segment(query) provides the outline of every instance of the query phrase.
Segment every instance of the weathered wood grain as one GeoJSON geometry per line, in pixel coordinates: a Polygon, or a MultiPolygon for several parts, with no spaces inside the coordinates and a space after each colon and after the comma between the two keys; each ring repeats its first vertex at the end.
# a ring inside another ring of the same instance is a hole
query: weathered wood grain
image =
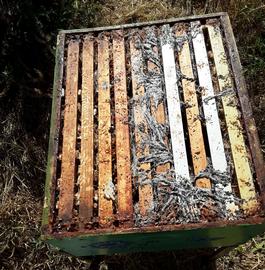
{"type": "Polygon", "coordinates": [[[113,219],[113,204],[111,198],[107,198],[105,191],[112,192],[111,188],[112,184],[112,158],[111,135],[111,111],[110,98],[109,59],[109,38],[103,34],[98,39],[98,161],[99,181],[98,179],[99,199],[99,208],[98,212],[99,216],[100,224],[105,225],[109,224],[113,219]]]}
{"type": "MultiPolygon", "coordinates": [[[[165,110],[164,101],[162,101],[156,108],[154,102],[151,102],[151,112],[154,117],[159,124],[165,124],[166,120],[165,110]]],[[[150,74],[156,74],[154,73],[160,74],[161,71],[160,71],[158,66],[153,62],[149,60],[148,62],[147,60],[147,67],[150,74]]],[[[156,171],[159,173],[167,172],[170,168],[170,164],[168,163],[166,164],[159,165],[156,167],[156,171]]],[[[159,59],[158,48],[158,44],[156,39],[153,44],[153,50],[154,56],[158,59],[159,59]]],[[[156,34],[154,31],[154,29],[150,30],[150,29],[147,31],[153,31],[153,35],[156,36],[156,34]]],[[[161,82],[160,89],[161,87],[160,91],[162,91],[162,84],[161,82]]],[[[165,144],[168,144],[168,142],[165,138],[165,144]]]]}
{"type": "MultiPolygon", "coordinates": [[[[137,70],[143,71],[143,62],[142,53],[140,49],[136,48],[136,39],[134,36],[130,41],[130,47],[132,70],[132,83],[133,97],[135,98],[135,102],[133,111],[135,127],[135,136],[136,150],[136,154],[138,158],[149,153],[149,149],[145,148],[144,151],[140,151],[141,135],[141,131],[138,129],[141,125],[141,129],[147,131],[147,129],[143,113],[144,108],[144,104],[141,104],[141,98],[144,94],[145,90],[143,85],[139,85],[138,81],[138,77],[137,70]]],[[[139,205],[140,213],[142,217],[147,217],[151,212],[153,208],[153,189],[151,184],[139,185],[139,205]]],[[[140,170],[149,171],[151,167],[149,163],[144,163],[140,165],[140,170]]],[[[148,177],[151,178],[151,176],[148,172],[148,177]]]]}
{"type": "Polygon", "coordinates": [[[123,32],[122,30],[117,30],[112,32],[113,34],[113,56],[114,78],[114,87],[115,109],[115,120],[116,142],[116,150],[117,172],[118,207],[118,215],[120,220],[132,220],[133,215],[132,192],[131,162],[130,151],[130,143],[128,117],[128,103],[127,96],[126,77],[125,54],[125,48],[123,32]]]}
{"type": "Polygon", "coordinates": [[[243,205],[244,212],[252,212],[256,210],[258,205],[256,195],[252,174],[249,162],[249,159],[242,131],[242,126],[240,122],[240,114],[237,108],[237,98],[229,70],[226,54],[224,48],[219,26],[207,25],[216,69],[220,92],[231,90],[231,91],[221,97],[225,116],[226,124],[228,132],[236,174],[238,184],[241,198],[244,200],[243,205]]]}
{"type": "Polygon", "coordinates": [[[81,96],[82,94],[81,125],[81,150],[80,157],[81,161],[80,168],[80,195],[79,214],[80,218],[86,221],[90,221],[93,216],[93,191],[94,169],[94,41],[91,36],[87,36],[84,40],[83,44],[82,63],[82,89],[81,96]]]}
{"type": "MultiPolygon", "coordinates": [[[[192,39],[199,81],[199,85],[201,88],[202,101],[207,132],[208,140],[210,151],[212,164],[214,169],[224,173],[227,171],[227,163],[219,120],[216,102],[214,96],[214,92],[210,69],[208,59],[206,47],[201,25],[199,21],[191,22],[192,33],[193,39],[192,39]]],[[[220,189],[231,193],[232,191],[231,183],[225,186],[221,183],[216,186],[220,189]]],[[[236,211],[236,207],[234,202],[226,202],[226,208],[232,212],[236,211]]]]}
{"type": "MultiPolygon", "coordinates": [[[[183,46],[178,55],[179,57],[179,63],[180,69],[182,73],[186,78],[182,78],[182,85],[183,89],[184,101],[187,105],[186,112],[190,144],[190,148],[192,156],[193,165],[194,171],[195,176],[207,167],[207,161],[201,124],[195,84],[191,61],[189,45],[188,40],[186,40],[183,45],[183,46]]],[[[203,188],[211,189],[211,183],[209,179],[205,178],[201,178],[196,181],[196,186],[203,188]]],[[[179,26],[175,33],[177,37],[183,37],[188,36],[184,25],[179,25],[179,26]]]]}
{"type": "Polygon", "coordinates": [[[74,190],[75,174],[76,150],[77,117],[77,105],[78,83],[78,73],[79,51],[79,42],[70,40],[68,47],[67,65],[66,76],[65,104],[64,119],[63,136],[62,149],[62,162],[61,175],[60,188],[58,210],[58,218],[65,222],[69,222],[72,218],[74,190]]]}
{"type": "Polygon", "coordinates": [[[178,87],[177,85],[176,68],[174,51],[173,44],[168,43],[164,43],[163,40],[171,39],[165,34],[171,32],[165,28],[169,28],[169,25],[163,26],[161,37],[162,55],[164,71],[165,84],[167,100],[169,121],[170,125],[171,140],[174,162],[174,166],[177,180],[180,177],[184,178],[189,179],[189,171],[187,157],[184,135],[183,125],[181,111],[181,107],[178,87]]]}

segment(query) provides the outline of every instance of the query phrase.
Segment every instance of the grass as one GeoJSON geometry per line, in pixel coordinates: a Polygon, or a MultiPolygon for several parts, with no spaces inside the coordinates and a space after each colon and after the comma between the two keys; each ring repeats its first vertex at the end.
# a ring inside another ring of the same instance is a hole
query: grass
{"type": "MultiPolygon", "coordinates": [[[[181,265],[175,252],[155,254],[135,254],[131,256],[120,256],[79,259],[61,253],[39,241],[45,171],[50,113],[52,80],[51,75],[45,77],[45,73],[51,74],[53,64],[50,60],[47,72],[45,65],[38,67],[33,73],[34,68],[29,68],[29,76],[16,77],[9,79],[15,64],[6,65],[0,77],[6,81],[6,85],[13,85],[12,91],[5,91],[7,87],[0,93],[0,126],[1,130],[0,139],[0,229],[0,269],[102,269],[138,269],[180,269],[181,265]]],[[[69,9],[54,15],[61,17],[61,22],[56,28],[66,28],[92,26],[98,26],[145,21],[196,14],[220,11],[228,11],[233,24],[241,58],[244,68],[251,100],[263,148],[265,150],[265,91],[265,10],[264,1],[258,0],[207,0],[195,1],[189,0],[175,1],[157,0],[151,1],[121,0],[117,2],[112,0],[95,2],[75,0],[71,2],[69,9]]],[[[218,260],[217,265],[218,270],[233,269],[265,269],[264,237],[259,237],[235,249],[227,256],[218,260]]],[[[52,30],[46,29],[50,36],[45,42],[49,42],[50,49],[43,54],[51,55],[54,51],[54,38],[55,34],[52,30]]],[[[191,258],[185,265],[185,269],[189,269],[194,262],[191,258]]],[[[40,45],[39,53],[43,52],[40,45]]]]}
{"type": "Polygon", "coordinates": [[[218,258],[217,265],[217,270],[230,269],[228,270],[247,269],[256,269],[256,270],[260,269],[265,269],[265,240],[264,236],[260,236],[262,237],[257,237],[253,239],[247,243],[236,248],[232,251],[226,256],[219,259],[218,258]]]}

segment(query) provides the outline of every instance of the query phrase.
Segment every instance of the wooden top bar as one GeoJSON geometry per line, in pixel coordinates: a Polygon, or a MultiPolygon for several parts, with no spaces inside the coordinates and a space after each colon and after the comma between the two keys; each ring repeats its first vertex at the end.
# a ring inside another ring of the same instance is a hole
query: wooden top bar
{"type": "Polygon", "coordinates": [[[100,224],[104,226],[110,223],[113,219],[113,205],[112,201],[114,198],[112,197],[114,190],[113,190],[112,167],[112,158],[111,135],[111,108],[110,101],[109,56],[109,39],[105,34],[98,36],[98,161],[99,181],[98,185],[99,191],[99,208],[98,212],[99,214],[100,224]]]}
{"type": "MultiPolygon", "coordinates": [[[[165,107],[164,98],[159,105],[158,103],[157,109],[155,106],[154,102],[151,102],[151,112],[155,119],[156,119],[157,123],[164,125],[166,122],[165,107]]],[[[151,71],[150,76],[153,76],[151,74],[159,74],[163,72],[155,63],[149,60],[148,62],[147,60],[147,66],[149,73],[151,71]]],[[[167,172],[170,168],[170,164],[168,163],[166,164],[158,165],[156,168],[156,172],[160,173],[167,172]]],[[[154,56],[158,59],[159,59],[158,46],[157,38],[156,40],[153,44],[153,50],[154,56]]],[[[157,33],[156,33],[155,29],[150,30],[149,28],[149,31],[153,31],[152,32],[155,37],[157,33]]],[[[162,81],[159,87],[162,92],[162,81]]],[[[165,137],[165,144],[168,144],[168,141],[165,137]]]]}
{"type": "MultiPolygon", "coordinates": [[[[132,37],[130,41],[131,64],[132,66],[132,84],[133,96],[135,99],[135,103],[133,112],[135,125],[135,135],[136,155],[138,159],[143,155],[147,155],[149,152],[149,148],[148,150],[146,146],[143,152],[140,150],[141,136],[140,125],[142,130],[148,133],[143,113],[143,104],[141,104],[141,99],[143,96],[145,91],[143,85],[139,84],[139,81],[137,71],[142,73],[143,69],[143,63],[142,54],[141,50],[136,48],[136,38],[132,37]]],[[[153,209],[153,189],[151,184],[143,184],[139,183],[139,207],[141,216],[147,218],[153,209]]],[[[147,178],[151,178],[151,176],[148,172],[151,168],[150,163],[141,163],[138,169],[147,172],[147,178]]]]}
{"type": "Polygon", "coordinates": [[[77,103],[78,81],[78,73],[79,51],[79,41],[70,41],[68,47],[66,78],[65,105],[63,135],[62,163],[61,175],[58,214],[58,218],[64,220],[62,221],[68,222],[72,219],[73,203],[73,198],[75,178],[76,145],[77,121],[77,103]]]}
{"type": "Polygon", "coordinates": [[[167,100],[169,122],[170,126],[171,138],[172,149],[174,161],[174,167],[177,181],[179,177],[183,178],[190,179],[189,172],[187,157],[184,135],[183,124],[182,120],[180,99],[178,87],[177,82],[175,57],[173,44],[169,43],[163,43],[163,40],[171,39],[171,37],[166,36],[168,31],[172,36],[172,34],[169,30],[169,25],[164,25],[162,28],[161,42],[164,71],[165,84],[167,100]]]}
{"type": "Polygon", "coordinates": [[[87,36],[84,40],[83,44],[82,67],[82,93],[81,91],[82,99],[81,126],[81,148],[80,163],[81,161],[80,170],[80,195],[79,214],[81,218],[85,220],[90,221],[93,216],[93,192],[94,170],[94,42],[93,37],[87,36]]]}
{"type": "MultiPolygon", "coordinates": [[[[205,169],[207,165],[207,161],[202,130],[202,129],[196,91],[191,59],[188,39],[185,25],[183,24],[177,26],[176,35],[178,37],[186,38],[182,48],[179,53],[179,61],[180,69],[182,73],[186,78],[182,78],[182,84],[183,90],[184,100],[187,105],[186,111],[190,143],[190,148],[192,156],[193,165],[194,171],[195,176],[205,169]]],[[[205,178],[199,178],[196,182],[196,186],[203,188],[211,189],[211,183],[209,179],[205,178]]]]}
{"type": "Polygon", "coordinates": [[[249,161],[249,157],[246,148],[242,131],[242,126],[240,122],[240,115],[237,106],[237,100],[234,88],[230,74],[225,51],[223,45],[222,39],[219,26],[207,25],[207,29],[208,29],[213,52],[217,75],[219,84],[220,92],[224,92],[224,95],[221,97],[224,110],[226,123],[234,162],[237,179],[241,198],[244,200],[243,205],[243,209],[247,212],[255,212],[258,205],[256,198],[256,193],[249,161]],[[224,91],[231,91],[227,93],[224,91]]]}
{"type": "Polygon", "coordinates": [[[128,109],[127,90],[126,81],[125,52],[124,35],[122,30],[117,30],[112,32],[113,36],[113,55],[114,77],[114,87],[115,109],[115,118],[116,140],[116,149],[117,171],[117,179],[118,201],[118,210],[119,220],[132,220],[133,215],[132,192],[131,162],[130,147],[128,109]]]}

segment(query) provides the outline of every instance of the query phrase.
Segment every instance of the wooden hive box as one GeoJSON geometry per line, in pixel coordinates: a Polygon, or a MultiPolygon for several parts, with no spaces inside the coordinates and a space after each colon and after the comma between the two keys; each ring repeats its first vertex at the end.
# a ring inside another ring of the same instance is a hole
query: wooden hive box
{"type": "Polygon", "coordinates": [[[214,14],[119,26],[65,31],[61,31],[58,36],[53,102],[43,221],[43,239],[63,250],[78,256],[131,252],[210,247],[225,247],[239,244],[264,231],[264,195],[264,162],[242,72],[239,58],[229,19],[226,13],[214,14]]]}

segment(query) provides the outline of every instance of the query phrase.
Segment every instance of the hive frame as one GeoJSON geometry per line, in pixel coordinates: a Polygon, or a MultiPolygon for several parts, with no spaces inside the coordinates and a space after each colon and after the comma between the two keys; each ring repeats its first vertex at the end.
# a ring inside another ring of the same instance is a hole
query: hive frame
{"type": "MultiPolygon", "coordinates": [[[[145,239],[160,237],[165,239],[169,236],[179,238],[181,243],[187,240],[187,234],[193,234],[198,236],[205,235],[204,240],[199,241],[197,246],[192,242],[194,248],[204,246],[229,246],[241,243],[251,237],[265,230],[264,219],[261,211],[260,216],[251,217],[244,220],[213,222],[204,224],[166,225],[158,228],[154,227],[134,228],[122,228],[117,231],[110,229],[100,229],[100,232],[77,232],[57,234],[53,234],[51,226],[56,178],[56,168],[57,164],[56,155],[58,148],[60,121],[61,90],[63,71],[63,66],[64,44],[66,35],[85,33],[145,26],[156,24],[163,24],[177,22],[193,21],[203,19],[220,19],[226,40],[229,42],[228,51],[231,62],[235,83],[238,90],[238,95],[241,106],[244,123],[249,143],[253,163],[255,168],[256,178],[260,191],[260,196],[263,208],[265,207],[265,175],[263,155],[261,151],[258,135],[249,100],[245,81],[230,21],[227,13],[216,13],[205,15],[195,16],[143,23],[120,25],[109,27],[101,27],[85,29],[67,30],[60,31],[57,42],[56,62],[54,78],[53,98],[50,135],[45,193],[44,205],[42,223],[43,239],[47,240],[51,243],[73,254],[83,256],[84,252],[79,249],[66,248],[68,242],[72,240],[77,248],[81,239],[91,242],[102,241],[107,238],[117,243],[123,238],[133,238],[135,242],[145,239]],[[229,241],[229,237],[233,234],[234,240],[229,241]],[[217,239],[220,234],[224,235],[223,240],[221,238],[217,239]],[[213,238],[208,236],[213,234],[213,238]]],[[[104,244],[99,252],[96,247],[91,249],[90,254],[104,254],[108,253],[133,251],[134,249],[126,250],[128,249],[114,248],[110,249],[107,244],[105,248],[104,244]]],[[[157,250],[156,244],[150,248],[143,246],[142,250],[157,250]]],[[[161,249],[169,249],[165,246],[161,245],[161,249]]],[[[139,248],[134,251],[142,251],[139,248]]],[[[175,244],[173,248],[178,248],[175,244]]]]}

